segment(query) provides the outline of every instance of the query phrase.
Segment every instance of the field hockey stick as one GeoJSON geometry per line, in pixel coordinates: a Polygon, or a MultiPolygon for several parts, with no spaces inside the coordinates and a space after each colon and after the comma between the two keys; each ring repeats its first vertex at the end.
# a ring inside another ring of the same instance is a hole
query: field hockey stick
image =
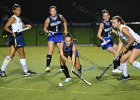
{"type": "MultiPolygon", "coordinates": [[[[106,41],[106,44],[109,43],[109,42],[119,36],[116,35],[110,39],[106,41]]],[[[105,43],[101,43],[101,46],[105,45],[105,43]]]]}
{"type": "Polygon", "coordinates": [[[92,84],[82,78],[76,73],[73,71],[72,72],[72,73],[85,83],[90,86],[92,86],[92,84]]]}
{"type": "Polygon", "coordinates": [[[17,46],[16,35],[17,35],[21,32],[28,30],[30,28],[27,28],[29,27],[25,28],[21,30],[19,30],[16,32],[14,33],[18,33],[14,35],[14,36],[15,48],[17,46]]]}
{"type": "MultiPolygon", "coordinates": [[[[102,73],[98,76],[96,76],[96,80],[99,80],[106,72],[113,64],[113,61],[112,63],[108,65],[109,66],[105,68],[102,73]]],[[[114,60],[119,58],[122,54],[121,52],[119,55],[119,56],[114,59],[114,60]]]]}

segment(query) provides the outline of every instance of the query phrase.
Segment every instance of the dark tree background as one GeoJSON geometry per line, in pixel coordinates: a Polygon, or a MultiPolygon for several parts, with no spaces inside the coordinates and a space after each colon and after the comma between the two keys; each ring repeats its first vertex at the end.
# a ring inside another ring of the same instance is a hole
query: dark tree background
{"type": "MultiPolygon", "coordinates": [[[[48,10],[49,6],[54,5],[56,5],[58,8],[58,13],[63,14],[65,18],[66,18],[68,22],[77,22],[81,23],[84,22],[88,22],[97,21],[97,19],[101,18],[101,11],[102,9],[106,9],[110,11],[111,16],[118,15],[122,16],[123,18],[126,22],[133,21],[140,21],[140,5],[138,0],[0,0],[0,5],[1,7],[4,5],[8,6],[10,9],[14,3],[20,4],[22,8],[22,16],[23,16],[28,19],[35,23],[44,23],[44,21],[49,14],[48,10]]],[[[7,12],[0,8],[0,9],[0,18],[7,12]]],[[[10,17],[10,14],[9,15],[10,17]]]]}

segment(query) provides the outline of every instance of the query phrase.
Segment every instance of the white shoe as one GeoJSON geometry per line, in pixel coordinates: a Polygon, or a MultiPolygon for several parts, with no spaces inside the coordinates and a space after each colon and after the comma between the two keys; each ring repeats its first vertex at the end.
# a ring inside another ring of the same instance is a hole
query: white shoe
{"type": "Polygon", "coordinates": [[[71,79],[72,78],[67,78],[66,77],[65,82],[69,82],[71,79]]]}
{"type": "Polygon", "coordinates": [[[115,73],[122,73],[122,71],[117,69],[114,70],[113,68],[112,72],[115,73]]]}
{"type": "Polygon", "coordinates": [[[49,68],[48,66],[45,71],[48,72],[52,71],[51,70],[50,66],[49,68]]]}
{"type": "Polygon", "coordinates": [[[62,72],[63,71],[60,67],[60,72],[62,72]]]}
{"type": "Polygon", "coordinates": [[[122,67],[120,66],[119,65],[117,69],[121,71],[122,71],[122,67]]]}

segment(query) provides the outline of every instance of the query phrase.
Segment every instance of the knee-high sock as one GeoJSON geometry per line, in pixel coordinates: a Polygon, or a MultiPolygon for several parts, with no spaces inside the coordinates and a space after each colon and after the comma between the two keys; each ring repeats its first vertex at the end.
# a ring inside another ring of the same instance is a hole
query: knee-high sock
{"type": "Polygon", "coordinates": [[[8,56],[6,56],[3,62],[1,69],[2,71],[6,71],[5,70],[8,64],[11,60],[12,59],[8,56]]]}
{"type": "Polygon", "coordinates": [[[121,63],[122,71],[124,76],[127,77],[128,75],[127,67],[127,63],[125,62],[126,63],[121,63]]]}
{"type": "Polygon", "coordinates": [[[140,69],[140,63],[138,61],[134,61],[132,65],[137,68],[140,69]]]}
{"type": "Polygon", "coordinates": [[[63,65],[65,66],[61,66],[61,68],[66,78],[69,78],[70,77],[69,72],[67,66],[63,65]]]}
{"type": "Polygon", "coordinates": [[[52,55],[47,54],[46,61],[46,67],[50,66],[51,61],[52,57],[52,55]]]}
{"type": "Polygon", "coordinates": [[[26,63],[26,59],[20,59],[20,62],[22,66],[24,72],[27,73],[28,71],[26,63]]]}

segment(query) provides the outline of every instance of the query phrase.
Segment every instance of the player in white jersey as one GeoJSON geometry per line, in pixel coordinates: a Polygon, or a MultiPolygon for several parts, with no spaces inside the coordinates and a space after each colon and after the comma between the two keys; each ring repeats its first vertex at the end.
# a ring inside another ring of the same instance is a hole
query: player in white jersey
{"type": "Polygon", "coordinates": [[[119,55],[122,51],[122,55],[120,60],[122,69],[123,71],[123,75],[117,79],[120,80],[129,80],[130,78],[130,77],[127,70],[127,65],[126,61],[128,60],[129,63],[133,66],[139,69],[140,69],[140,62],[136,61],[137,59],[140,55],[140,36],[136,33],[129,27],[124,24],[124,22],[120,16],[114,16],[112,19],[112,23],[113,27],[117,30],[119,37],[119,42],[117,54],[119,55]]]}
{"type": "Polygon", "coordinates": [[[20,57],[20,62],[22,66],[24,74],[24,76],[30,76],[31,74],[35,74],[35,72],[29,71],[27,68],[24,49],[25,44],[22,32],[18,32],[20,31],[24,28],[29,28],[30,30],[31,26],[32,25],[24,25],[21,19],[20,20],[21,8],[19,5],[15,4],[12,9],[14,14],[11,17],[8,21],[4,28],[4,30],[5,30],[10,33],[9,40],[10,52],[9,56],[6,56],[3,62],[2,66],[0,70],[0,74],[3,78],[4,77],[6,76],[5,71],[6,68],[8,64],[14,56],[16,52],[17,51],[20,57]],[[10,26],[11,28],[11,29],[9,28],[10,26]]]}

